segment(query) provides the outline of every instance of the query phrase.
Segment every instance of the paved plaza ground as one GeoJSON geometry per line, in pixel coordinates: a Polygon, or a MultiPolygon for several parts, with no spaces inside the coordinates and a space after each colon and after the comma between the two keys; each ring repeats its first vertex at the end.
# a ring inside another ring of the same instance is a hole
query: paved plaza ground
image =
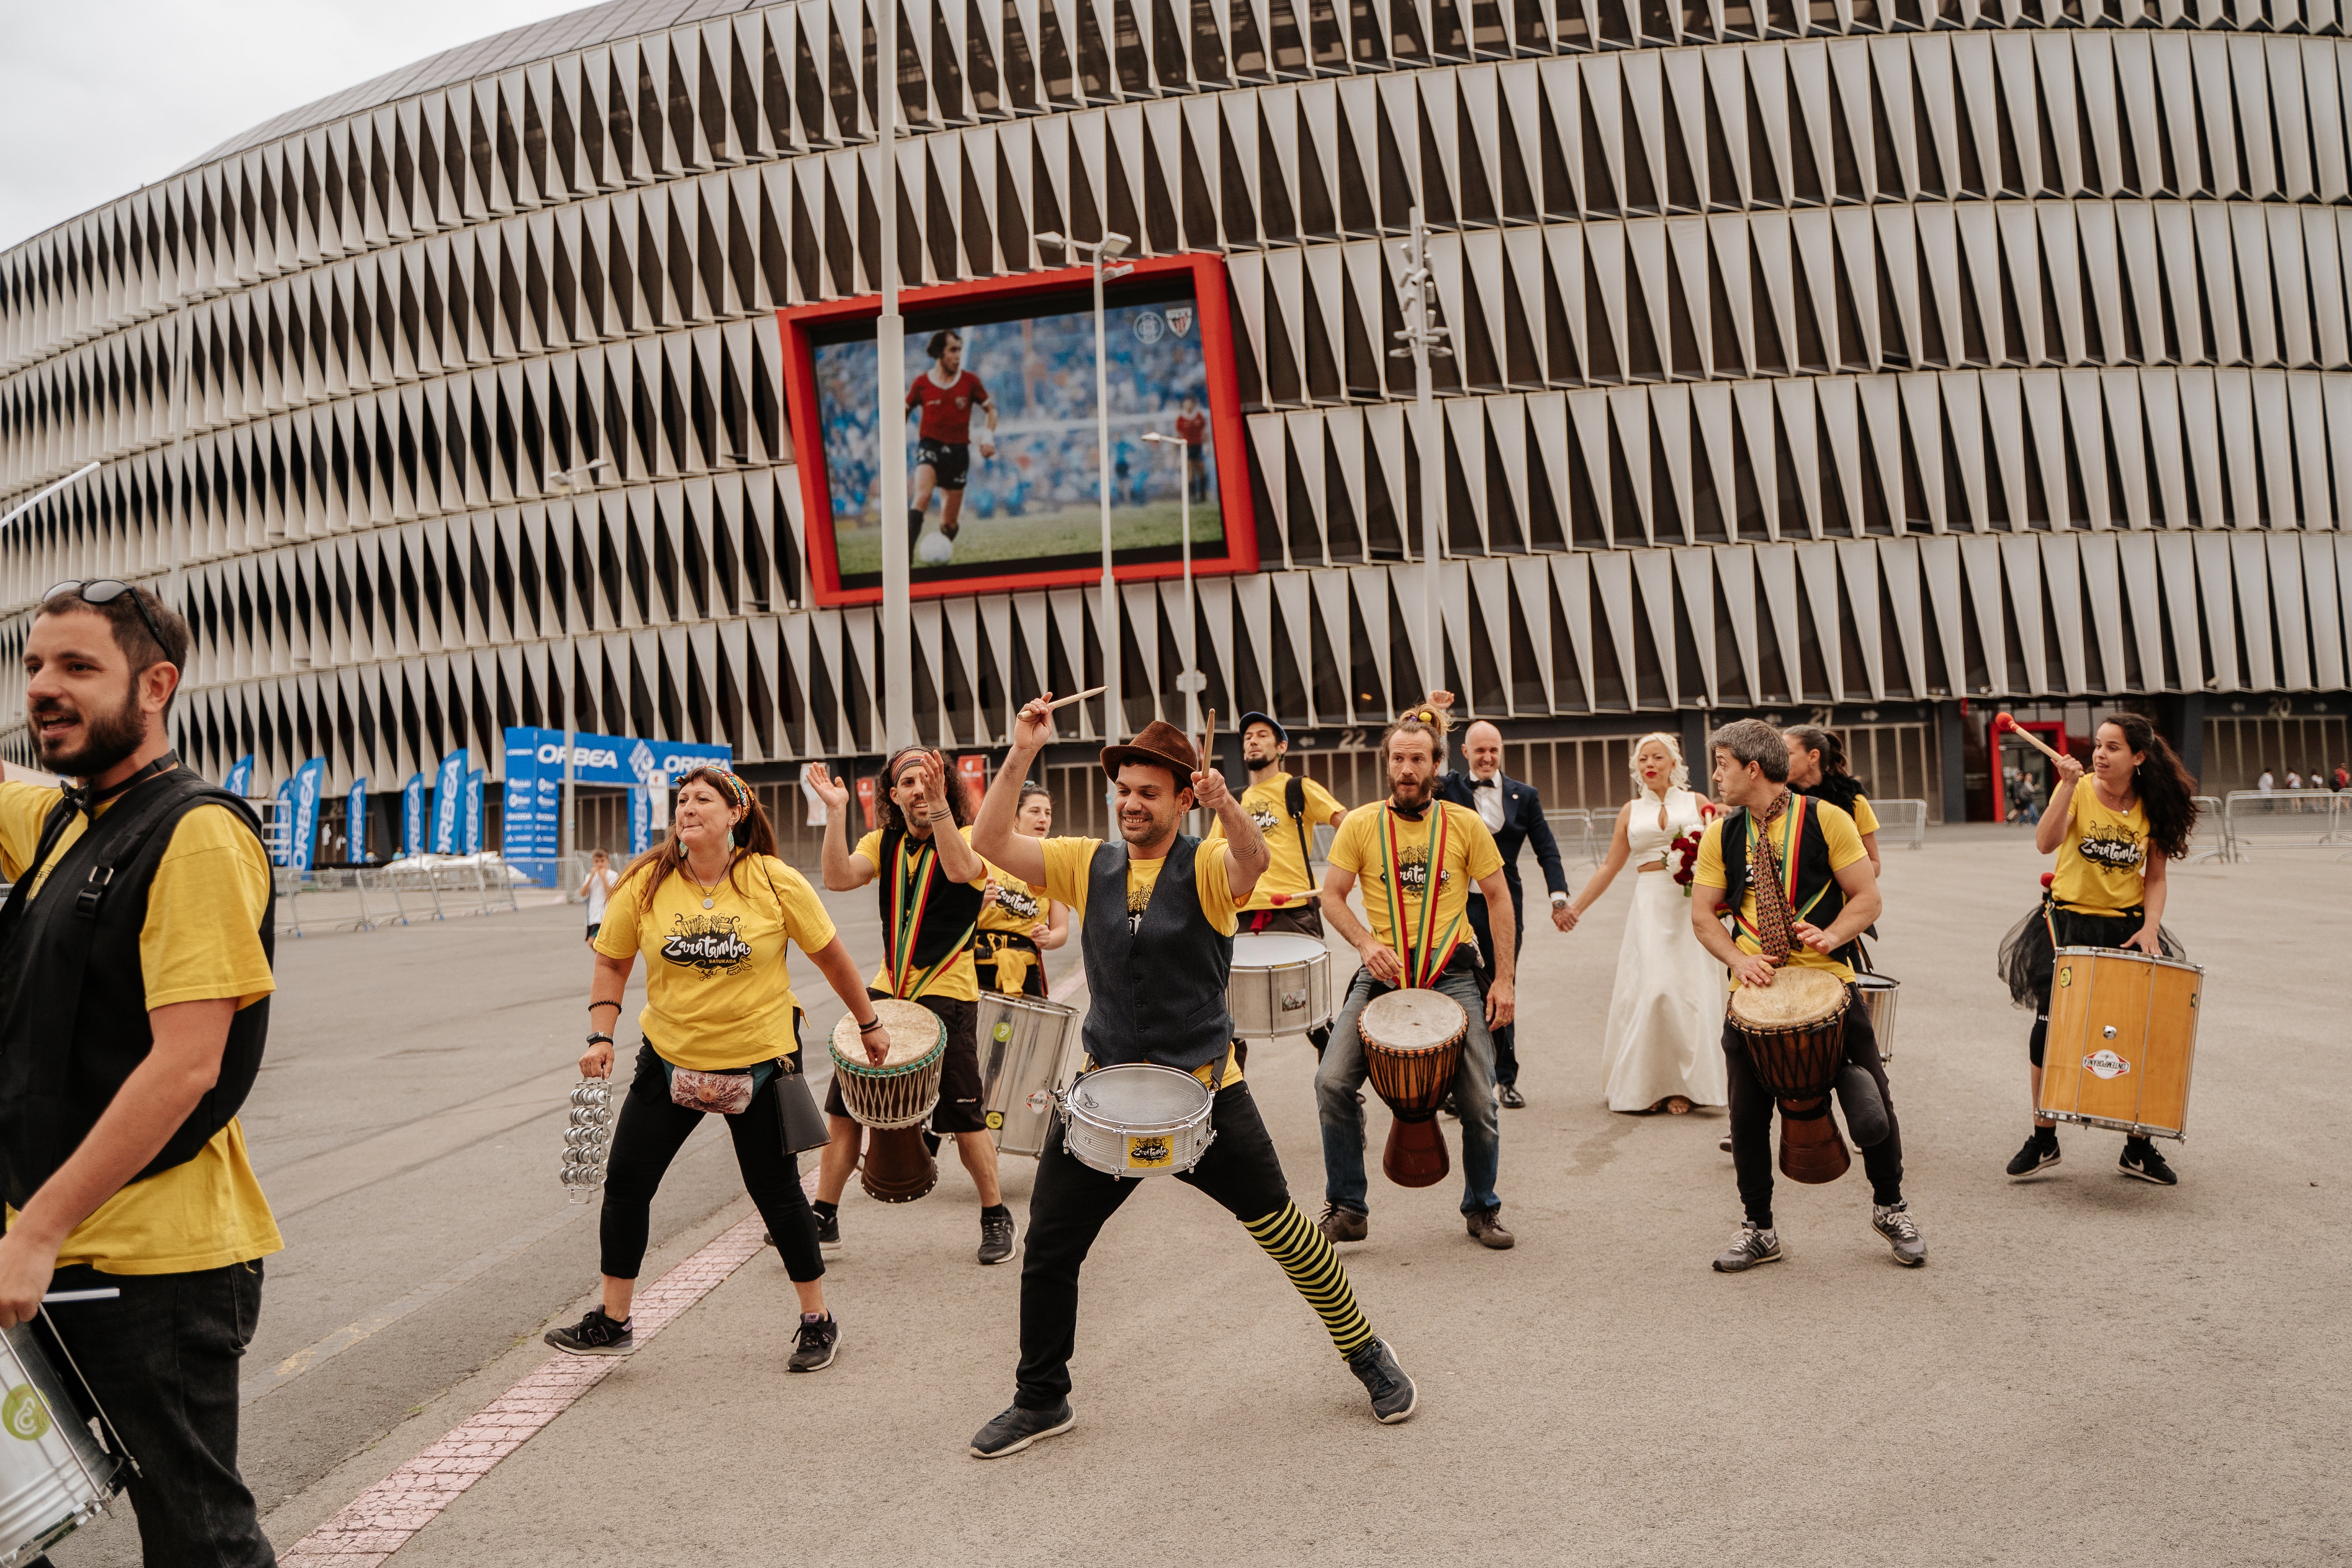
{"type": "MultiPolygon", "coordinates": [[[[2208,972],[2194,1100],[2172,1191],[2117,1176],[2118,1134],[2063,1131],[2064,1163],[2029,1185],[2001,1174],[2025,1131],[2023,1016],[1991,978],[1993,944],[2036,896],[2037,861],[2024,831],[1972,826],[1888,853],[1880,964],[1905,983],[1892,1078],[1929,1265],[1906,1273],[1873,1233],[1861,1170],[1828,1188],[1780,1187],[1784,1263],[1739,1278],[1707,1269],[1739,1219],[1720,1115],[1624,1117],[1602,1108],[1599,1051],[1628,888],[1615,889],[1574,935],[1530,934],[1520,991],[1526,1110],[1505,1113],[1501,1190],[1517,1249],[1490,1254],[1465,1237],[1454,1185],[1408,1192],[1374,1178],[1371,1240],[1342,1250],[1364,1308],[1421,1385],[1422,1414],[1386,1429],[1279,1272],[1220,1208],[1176,1183],[1147,1183],[1104,1234],[1086,1275],[1072,1434],[1004,1462],[966,1458],[971,1433],[1010,1401],[1019,1268],[975,1267],[976,1199],[952,1160],[930,1197],[888,1209],[851,1188],[826,1290],[845,1328],[839,1362],[820,1376],[784,1374],[794,1307],[780,1260],[761,1251],[480,1479],[397,1552],[394,1564],[1366,1563],[1420,1558],[1506,1563],[2325,1563],[2351,1554],[2352,1247],[2345,1016],[2352,990],[2352,865],[2317,849],[2176,868],[2169,922],[2208,972]]],[[[553,1179],[588,972],[572,910],[544,909],[282,943],[270,1058],[245,1120],[285,1234],[247,1368],[245,1461],[280,1552],[551,1358],[537,1334],[591,1299],[595,1222],[553,1179]]],[[[648,1283],[751,1215],[718,1128],[692,1140],[657,1204],[648,1283]]],[[[1302,1208],[1321,1206],[1310,1050],[1296,1040],[1254,1052],[1248,1072],[1302,1208]]],[[[137,1562],[127,1517],[59,1548],[59,1568],[137,1562]]],[[[878,952],[871,897],[828,898],[862,960],[878,952]]],[[[1033,1163],[1005,1161],[1007,1201],[1024,1215],[1033,1163]]],[[[798,963],[817,1029],[839,1011],[798,963]]]]}

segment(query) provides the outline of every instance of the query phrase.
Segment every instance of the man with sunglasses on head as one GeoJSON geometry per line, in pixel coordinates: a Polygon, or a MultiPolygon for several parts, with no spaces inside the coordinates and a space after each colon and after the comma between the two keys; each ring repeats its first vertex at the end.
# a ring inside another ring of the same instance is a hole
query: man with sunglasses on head
{"type": "Polygon", "coordinates": [[[253,1173],[236,1113],[260,1067],[272,989],[272,882],[258,823],[245,804],[182,766],[168,743],[167,717],[190,647],[187,623],[154,595],[115,581],[62,583],[44,595],[24,645],[26,717],[42,763],[74,784],[63,789],[0,784],[0,869],[15,885],[0,914],[0,1188],[5,1188],[6,1233],[0,1237],[0,1327],[34,1321],[46,1291],[116,1293],[55,1305],[37,1329],[55,1360],[60,1340],[139,1471],[128,1483],[147,1563],[263,1568],[276,1561],[236,1466],[239,1358],[256,1329],[264,1258],[283,1244],[253,1173]]]}

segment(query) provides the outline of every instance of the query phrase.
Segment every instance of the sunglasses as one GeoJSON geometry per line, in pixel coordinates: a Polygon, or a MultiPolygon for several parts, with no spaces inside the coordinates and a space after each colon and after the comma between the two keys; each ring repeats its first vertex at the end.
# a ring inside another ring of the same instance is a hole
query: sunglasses
{"type": "Polygon", "coordinates": [[[131,584],[117,580],[102,579],[88,581],[68,580],[53,585],[43,595],[44,602],[64,593],[72,592],[83,602],[95,606],[107,605],[126,595],[160,651],[169,658],[169,647],[155,622],[144,607],[142,601],[131,584]]]}

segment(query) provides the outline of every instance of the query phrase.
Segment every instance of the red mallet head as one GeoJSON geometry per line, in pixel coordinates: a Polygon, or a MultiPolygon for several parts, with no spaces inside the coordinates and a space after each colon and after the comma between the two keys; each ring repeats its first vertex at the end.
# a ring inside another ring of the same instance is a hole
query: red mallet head
{"type": "Polygon", "coordinates": [[[2045,889],[2051,887],[2054,880],[2054,872],[2043,872],[2041,878],[2041,884],[2045,889]]]}
{"type": "Polygon", "coordinates": [[[1996,715],[1992,724],[1993,734],[1998,735],[2017,728],[2017,722],[2011,714],[2004,711],[1996,715]]]}

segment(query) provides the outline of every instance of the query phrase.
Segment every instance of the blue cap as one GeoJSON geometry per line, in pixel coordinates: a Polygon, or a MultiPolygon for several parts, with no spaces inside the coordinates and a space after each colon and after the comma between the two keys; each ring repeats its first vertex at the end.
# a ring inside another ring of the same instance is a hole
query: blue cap
{"type": "Polygon", "coordinates": [[[1241,715],[1235,726],[1235,735],[1244,737],[1248,728],[1255,723],[1264,723],[1273,730],[1279,742],[1286,747],[1288,741],[1287,731],[1283,725],[1271,715],[1262,711],[1254,710],[1241,715]]]}

